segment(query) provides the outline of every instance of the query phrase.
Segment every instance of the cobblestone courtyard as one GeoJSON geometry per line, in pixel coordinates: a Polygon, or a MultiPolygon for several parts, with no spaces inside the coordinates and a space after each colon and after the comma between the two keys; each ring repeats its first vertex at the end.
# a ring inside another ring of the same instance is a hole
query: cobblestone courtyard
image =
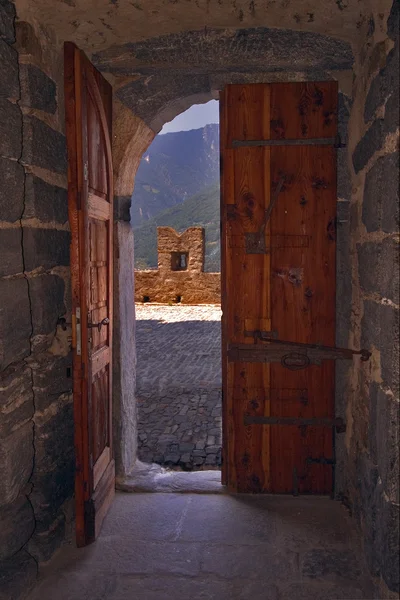
{"type": "Polygon", "coordinates": [[[139,416],[139,459],[145,462],[154,462],[174,468],[190,469],[219,468],[221,463],[221,397],[220,308],[212,305],[195,306],[136,304],[137,330],[137,396],[139,416]]]}

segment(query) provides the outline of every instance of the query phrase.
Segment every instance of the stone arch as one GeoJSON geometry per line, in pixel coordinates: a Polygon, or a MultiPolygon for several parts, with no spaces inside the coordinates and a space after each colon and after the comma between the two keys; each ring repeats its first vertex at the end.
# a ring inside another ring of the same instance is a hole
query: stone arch
{"type": "Polygon", "coordinates": [[[341,89],[347,91],[352,72],[353,56],[350,44],[342,40],[317,33],[261,28],[247,29],[214,29],[166,35],[135,43],[124,44],[96,54],[92,58],[98,68],[108,73],[113,82],[115,92],[113,132],[114,137],[115,205],[115,308],[115,324],[116,356],[114,372],[114,398],[115,444],[117,473],[122,481],[132,468],[136,458],[136,411],[134,394],[136,361],[133,350],[135,342],[133,235],[130,225],[130,208],[135,176],[141,157],[163,125],[194,104],[203,103],[217,97],[226,84],[337,79],[341,89]]]}

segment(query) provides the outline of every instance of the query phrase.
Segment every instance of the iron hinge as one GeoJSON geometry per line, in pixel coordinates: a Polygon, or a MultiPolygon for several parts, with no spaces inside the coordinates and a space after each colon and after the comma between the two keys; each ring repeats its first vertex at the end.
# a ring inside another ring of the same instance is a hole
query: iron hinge
{"type": "Polygon", "coordinates": [[[346,144],[342,143],[339,134],[334,137],[326,138],[308,138],[286,139],[253,140],[232,140],[232,148],[245,147],[270,146],[332,146],[335,148],[341,148],[346,147],[346,144]]]}
{"type": "Polygon", "coordinates": [[[336,464],[336,460],[332,458],[327,458],[322,456],[317,458],[311,457],[307,457],[306,462],[308,464],[319,464],[334,465],[336,464]]]}
{"type": "Polygon", "coordinates": [[[280,425],[304,427],[315,427],[319,426],[334,427],[337,433],[344,433],[346,430],[346,425],[342,418],[338,417],[333,419],[329,418],[319,418],[315,417],[311,418],[291,417],[257,416],[245,414],[244,417],[244,425],[280,425]]]}

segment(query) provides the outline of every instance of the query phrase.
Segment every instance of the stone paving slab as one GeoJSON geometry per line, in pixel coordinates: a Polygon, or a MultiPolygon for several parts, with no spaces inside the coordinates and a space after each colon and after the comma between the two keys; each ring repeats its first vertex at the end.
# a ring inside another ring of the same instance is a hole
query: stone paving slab
{"type": "MultiPolygon", "coordinates": [[[[96,543],[78,550],[73,544],[63,549],[50,564],[43,567],[40,583],[28,600],[162,600],[286,600],[368,600],[378,598],[363,561],[359,540],[349,516],[340,504],[327,498],[256,495],[200,494],[117,494],[96,543]]],[[[179,475],[203,475],[180,473],[179,475]]]]}
{"type": "Polygon", "coordinates": [[[221,311],[219,306],[211,305],[192,306],[143,304],[136,304],[137,374],[138,430],[138,454],[140,460],[149,463],[153,462],[173,468],[191,470],[219,468],[221,464],[221,339],[220,328],[221,311]]]}

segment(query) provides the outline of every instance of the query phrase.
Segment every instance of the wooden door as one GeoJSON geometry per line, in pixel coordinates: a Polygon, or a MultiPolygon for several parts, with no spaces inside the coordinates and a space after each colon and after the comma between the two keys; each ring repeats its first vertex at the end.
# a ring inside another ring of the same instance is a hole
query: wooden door
{"type": "Polygon", "coordinates": [[[303,493],[331,494],[333,481],[334,360],[323,360],[318,364],[309,364],[306,350],[295,346],[284,349],[275,338],[286,341],[335,346],[335,275],[336,159],[334,146],[337,129],[337,87],[335,82],[229,85],[221,95],[221,169],[223,356],[223,481],[232,490],[243,492],[303,493]]]}
{"type": "Polygon", "coordinates": [[[102,521],[113,499],[115,486],[115,469],[112,450],[112,287],[113,273],[112,252],[113,214],[113,189],[111,148],[112,88],[81,51],[73,43],[65,43],[65,103],[68,156],[68,195],[71,236],[71,259],[74,373],[73,377],[76,471],[75,484],[77,545],[82,546],[93,541],[98,535],[102,521]]]}

